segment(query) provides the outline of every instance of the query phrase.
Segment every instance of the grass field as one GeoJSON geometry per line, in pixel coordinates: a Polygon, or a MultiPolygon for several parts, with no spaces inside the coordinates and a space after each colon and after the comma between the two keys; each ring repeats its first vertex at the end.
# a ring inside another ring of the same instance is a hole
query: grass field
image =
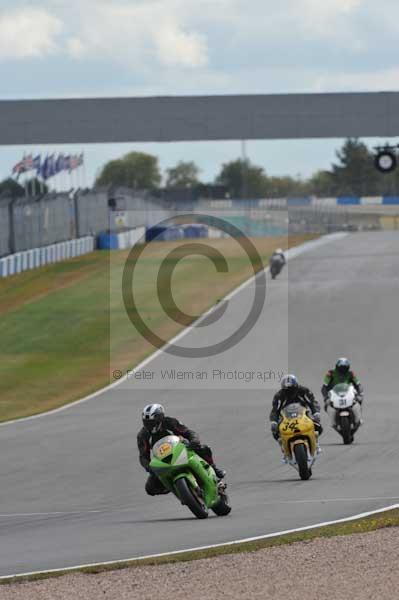
{"type": "MultiPolygon", "coordinates": [[[[124,251],[103,252],[99,251],[60,263],[0,280],[0,422],[42,412],[62,405],[109,384],[113,369],[123,370],[133,366],[154,350],[153,346],[142,338],[128,320],[122,303],[121,290],[121,276],[128,253],[124,251]]],[[[251,275],[250,262],[234,239],[205,241],[222,252],[228,262],[228,273],[217,273],[210,260],[199,256],[186,257],[180,261],[173,275],[173,297],[180,309],[190,314],[200,314],[251,275]]],[[[135,289],[138,307],[144,319],[160,335],[168,340],[183,327],[166,316],[161,308],[156,292],[156,276],[161,262],[170,250],[176,247],[176,242],[148,244],[138,264],[135,289]]],[[[303,236],[252,239],[265,264],[273,248],[296,245],[312,237],[303,236]]]]}

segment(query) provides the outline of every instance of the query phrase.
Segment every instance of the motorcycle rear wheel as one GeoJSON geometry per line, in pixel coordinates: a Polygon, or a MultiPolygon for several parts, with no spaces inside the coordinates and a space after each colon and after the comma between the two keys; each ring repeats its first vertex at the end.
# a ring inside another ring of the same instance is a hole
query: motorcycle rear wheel
{"type": "Polygon", "coordinates": [[[312,472],[308,465],[307,452],[305,444],[301,443],[295,445],[294,450],[295,457],[298,467],[300,478],[303,480],[308,480],[311,476],[312,472]]]}
{"type": "Polygon", "coordinates": [[[194,494],[186,480],[187,479],[181,478],[175,482],[175,486],[177,490],[180,499],[184,505],[188,507],[191,512],[199,519],[204,519],[208,517],[208,510],[204,503],[194,494]]]}

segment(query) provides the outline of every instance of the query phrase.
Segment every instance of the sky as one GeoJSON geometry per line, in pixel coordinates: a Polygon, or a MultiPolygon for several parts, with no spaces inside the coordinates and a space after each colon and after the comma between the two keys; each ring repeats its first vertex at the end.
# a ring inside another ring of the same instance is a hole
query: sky
{"type": "MultiPolygon", "coordinates": [[[[89,0],[0,0],[0,99],[255,93],[327,92],[340,91],[396,91],[399,87],[399,54],[396,49],[399,36],[399,0],[285,0],[281,2],[266,0],[89,0]]],[[[194,160],[201,169],[202,179],[211,181],[222,164],[241,155],[241,142],[203,142],[197,143],[92,145],[81,147],[0,147],[0,178],[6,177],[24,152],[85,151],[87,184],[91,183],[104,162],[132,150],[146,151],[158,155],[163,170],[182,160],[194,160]]],[[[329,167],[341,142],[337,140],[253,141],[247,143],[247,154],[251,161],[264,167],[269,175],[291,174],[306,177],[316,170],[329,167]]]]}

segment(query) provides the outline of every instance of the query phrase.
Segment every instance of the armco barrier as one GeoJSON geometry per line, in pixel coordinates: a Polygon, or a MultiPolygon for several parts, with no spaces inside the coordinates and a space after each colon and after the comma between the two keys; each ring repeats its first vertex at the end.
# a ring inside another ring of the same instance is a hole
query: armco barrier
{"type": "Polygon", "coordinates": [[[5,277],[42,266],[54,263],[88,253],[94,250],[94,237],[88,236],[83,238],[74,239],[45,247],[28,250],[4,257],[0,259],[0,277],[5,277]]]}

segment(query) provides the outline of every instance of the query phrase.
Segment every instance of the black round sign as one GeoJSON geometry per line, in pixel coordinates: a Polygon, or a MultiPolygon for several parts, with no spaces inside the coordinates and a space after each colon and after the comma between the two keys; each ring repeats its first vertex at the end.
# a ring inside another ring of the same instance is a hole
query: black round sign
{"type": "Polygon", "coordinates": [[[375,158],[375,165],[378,170],[383,173],[390,173],[396,168],[397,164],[397,159],[394,151],[388,149],[379,151],[375,158]]]}

